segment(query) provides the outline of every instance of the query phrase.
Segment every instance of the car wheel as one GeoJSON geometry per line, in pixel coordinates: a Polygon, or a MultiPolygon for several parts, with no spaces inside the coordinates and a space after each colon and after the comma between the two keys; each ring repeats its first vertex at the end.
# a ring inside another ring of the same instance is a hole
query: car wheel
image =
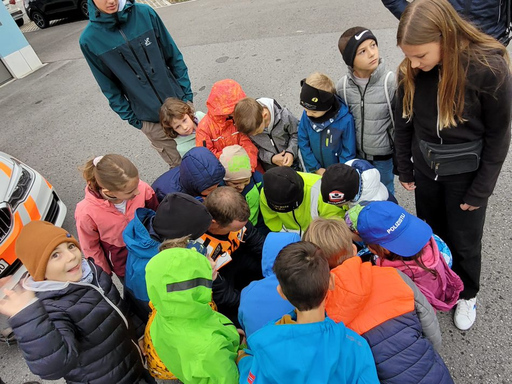
{"type": "Polygon", "coordinates": [[[19,27],[23,26],[24,24],[24,19],[22,18],[18,19],[17,18],[16,22],[19,27]]]}
{"type": "Polygon", "coordinates": [[[83,0],[80,2],[79,9],[81,14],[87,19],[89,18],[89,11],[88,4],[88,0],[83,0]]]}
{"type": "Polygon", "coordinates": [[[46,16],[41,13],[38,11],[33,11],[31,15],[31,18],[37,26],[41,29],[47,28],[49,26],[49,22],[46,16]]]}

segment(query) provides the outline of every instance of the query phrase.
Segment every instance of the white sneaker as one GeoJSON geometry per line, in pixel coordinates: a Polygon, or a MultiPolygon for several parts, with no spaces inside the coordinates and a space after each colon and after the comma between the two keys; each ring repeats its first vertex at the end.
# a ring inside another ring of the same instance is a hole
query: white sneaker
{"type": "Polygon", "coordinates": [[[461,330],[468,330],[474,324],[476,317],[476,297],[468,300],[462,299],[458,299],[457,305],[454,316],[454,323],[457,328],[461,330]]]}

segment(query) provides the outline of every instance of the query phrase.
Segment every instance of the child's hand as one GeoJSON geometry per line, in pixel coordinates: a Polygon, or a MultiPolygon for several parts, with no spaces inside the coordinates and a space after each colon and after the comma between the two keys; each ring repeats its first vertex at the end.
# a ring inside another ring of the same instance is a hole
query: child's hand
{"type": "Polygon", "coordinates": [[[294,156],[291,153],[287,152],[284,155],[283,166],[288,166],[288,167],[292,166],[294,160],[294,156]]]}
{"type": "Polygon", "coordinates": [[[401,182],[400,180],[401,185],[408,191],[412,191],[416,188],[415,183],[416,182],[401,182]]]}
{"type": "Polygon", "coordinates": [[[144,355],[142,356],[147,356],[147,354],[145,350],[145,348],[144,337],[141,337],[138,341],[138,345],[140,349],[142,354],[144,355]]]}
{"type": "Polygon", "coordinates": [[[212,281],[215,281],[218,275],[218,272],[216,266],[216,262],[210,257],[212,256],[207,256],[208,259],[212,268],[212,281]]]}
{"type": "Polygon", "coordinates": [[[242,329],[238,328],[237,327],[237,331],[240,337],[240,345],[245,345],[247,343],[246,339],[246,335],[244,331],[242,329]]]}
{"type": "Polygon", "coordinates": [[[276,166],[281,166],[285,165],[283,164],[285,157],[285,151],[282,151],[282,152],[273,156],[271,160],[273,164],[278,165],[276,166]]]}
{"type": "MultiPolygon", "coordinates": [[[[0,300],[0,313],[1,313],[9,317],[11,317],[15,315],[25,308],[29,303],[35,299],[35,294],[31,291],[26,290],[21,287],[18,287],[14,290],[3,289],[3,293],[6,294],[4,298],[0,300]]],[[[2,287],[6,281],[2,278],[2,287]]]]}
{"type": "Polygon", "coordinates": [[[321,168],[316,171],[314,172],[317,174],[322,176],[325,172],[325,168],[321,168]]]}

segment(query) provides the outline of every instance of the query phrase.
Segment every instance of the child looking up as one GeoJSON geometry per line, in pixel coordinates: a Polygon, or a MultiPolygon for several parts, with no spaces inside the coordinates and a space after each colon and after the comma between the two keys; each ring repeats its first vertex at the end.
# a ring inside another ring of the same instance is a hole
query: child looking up
{"type": "Polygon", "coordinates": [[[226,79],[215,83],[212,87],[211,91],[206,103],[208,110],[206,115],[199,124],[196,135],[196,146],[200,146],[208,148],[217,158],[219,158],[223,148],[228,146],[237,144],[242,146],[247,152],[250,158],[252,172],[257,168],[258,151],[248,136],[238,131],[234,124],[233,119],[234,110],[237,103],[246,96],[240,85],[235,81],[230,79],[226,79]]]}
{"type": "Polygon", "coordinates": [[[449,371],[437,351],[441,345],[441,334],[435,312],[417,286],[405,275],[395,269],[374,266],[369,262],[362,262],[361,258],[356,256],[356,248],[353,244],[351,234],[344,221],[333,219],[316,219],[309,227],[303,238],[318,245],[328,259],[331,273],[335,280],[335,288],[327,295],[326,308],[327,315],[335,321],[343,324],[365,338],[370,346],[374,357],[380,382],[387,384],[417,383],[421,382],[453,384],[449,371]]]}
{"type": "Polygon", "coordinates": [[[237,128],[240,132],[249,136],[258,149],[258,157],[265,171],[276,166],[294,166],[295,170],[300,170],[298,154],[298,143],[297,128],[298,122],[288,109],[279,105],[274,99],[268,98],[263,98],[255,99],[247,97],[238,102],[235,108],[233,117],[237,128]]]}
{"type": "Polygon", "coordinates": [[[349,72],[337,82],[336,89],[337,94],[349,108],[354,118],[356,135],[357,157],[368,161],[381,173],[381,180],[390,193],[394,195],[393,174],[394,125],[392,108],[396,88],[395,77],[393,71],[387,71],[379,55],[377,39],[369,29],[362,27],[353,27],[345,31],[341,36],[338,43],[338,47],[349,72]]]}
{"type": "Polygon", "coordinates": [[[354,158],[356,154],[354,123],[353,119],[346,104],[337,96],[334,82],[326,75],[315,72],[301,82],[300,104],[305,108],[299,123],[298,134],[299,146],[307,172],[313,172],[322,175],[327,167],[336,163],[344,163],[354,158]]]}
{"type": "Polygon", "coordinates": [[[138,170],[130,160],[123,156],[115,154],[103,155],[88,161],[82,169],[84,178],[87,184],[85,190],[85,198],[77,204],[75,215],[78,236],[86,256],[94,259],[96,264],[109,274],[113,272],[120,278],[124,278],[127,252],[122,233],[127,224],[133,219],[136,209],[143,207],[156,210],[158,202],[153,189],[139,178],[138,170]]]}
{"type": "Polygon", "coordinates": [[[449,311],[457,302],[460,293],[463,289],[463,284],[459,276],[449,268],[439,250],[431,228],[427,223],[410,214],[401,207],[391,202],[372,202],[363,208],[359,214],[357,221],[357,226],[359,234],[370,250],[379,257],[377,265],[397,268],[412,279],[434,308],[443,311],[449,311]]]}
{"type": "Polygon", "coordinates": [[[171,372],[184,383],[223,384],[234,384],[238,382],[238,371],[235,361],[240,340],[237,330],[230,320],[220,313],[214,311],[209,304],[212,298],[212,267],[208,259],[193,249],[173,248],[162,251],[150,260],[146,268],[146,278],[149,297],[154,308],[146,329],[145,341],[146,349],[156,351],[148,355],[157,357],[165,366],[171,372]]]}
{"type": "Polygon", "coordinates": [[[175,139],[178,151],[182,158],[191,148],[195,147],[195,141],[197,125],[205,115],[203,112],[195,112],[191,105],[176,98],[167,98],[161,107],[159,113],[160,123],[166,135],[170,138],[175,139]]]}
{"type": "Polygon", "coordinates": [[[297,310],[262,328],[248,338],[249,350],[242,354],[239,363],[241,382],[274,383],[374,383],[378,383],[374,360],[366,341],[354,332],[348,329],[341,323],[336,323],[325,315],[325,303],[328,290],[334,288],[327,261],[319,248],[308,242],[297,242],[289,245],[279,252],[273,268],[279,283],[277,289],[280,295],[294,306],[297,310]]]}
{"type": "Polygon", "coordinates": [[[144,371],[137,341],[143,334],[143,325],[138,318],[128,316],[127,309],[110,277],[91,259],[84,259],[77,240],[65,230],[43,221],[32,221],[22,229],[16,242],[16,254],[30,274],[21,280],[21,289],[6,292],[6,297],[0,301],[0,313],[9,316],[9,323],[31,371],[45,380],[57,380],[63,377],[67,383],[81,383],[94,382],[99,384],[118,383],[126,384],[139,383],[144,371]]]}

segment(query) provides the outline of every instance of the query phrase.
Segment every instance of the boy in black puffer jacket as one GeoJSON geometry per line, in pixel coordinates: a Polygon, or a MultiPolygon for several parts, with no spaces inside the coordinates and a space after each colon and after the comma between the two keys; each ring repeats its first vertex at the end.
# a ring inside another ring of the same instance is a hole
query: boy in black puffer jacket
{"type": "Polygon", "coordinates": [[[136,338],[143,336],[143,324],[137,317],[129,318],[126,307],[109,275],[91,261],[84,259],[76,239],[65,230],[43,221],[32,221],[23,228],[16,242],[16,253],[31,275],[24,277],[20,283],[22,287],[15,291],[5,291],[6,297],[0,301],[0,312],[10,317],[9,321],[30,370],[43,379],[50,380],[65,379],[67,383],[130,384],[141,382],[144,372],[141,353],[136,338]]]}

